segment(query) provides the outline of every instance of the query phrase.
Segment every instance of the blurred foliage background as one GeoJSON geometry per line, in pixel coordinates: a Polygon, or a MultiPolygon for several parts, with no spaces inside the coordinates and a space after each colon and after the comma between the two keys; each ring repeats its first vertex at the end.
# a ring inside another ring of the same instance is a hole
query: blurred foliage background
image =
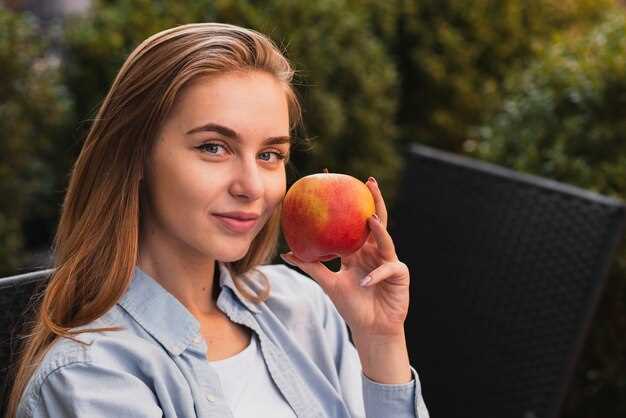
{"type": "MultiPolygon", "coordinates": [[[[220,21],[251,27],[269,35],[281,47],[298,71],[296,84],[304,106],[305,129],[297,136],[313,138],[313,150],[294,153],[290,180],[324,169],[349,173],[364,180],[371,175],[377,177],[392,212],[406,145],[417,142],[561,181],[622,199],[626,196],[626,30],[624,5],[612,0],[321,0],[315,2],[231,0],[158,1],[154,0],[93,0],[88,11],[43,22],[27,11],[29,2],[0,1],[0,277],[45,267],[70,169],[97,109],[125,58],[146,37],[165,28],[196,21],[220,21]]],[[[624,249],[614,264],[563,411],[563,418],[624,417],[626,411],[626,253],[624,249]]]]}

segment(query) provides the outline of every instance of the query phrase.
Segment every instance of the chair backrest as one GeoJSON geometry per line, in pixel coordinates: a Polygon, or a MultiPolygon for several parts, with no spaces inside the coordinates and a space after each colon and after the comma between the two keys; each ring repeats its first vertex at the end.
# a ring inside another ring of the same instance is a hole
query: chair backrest
{"type": "Polygon", "coordinates": [[[571,186],[416,144],[410,149],[407,167],[389,225],[399,257],[411,268],[411,310],[406,324],[411,360],[420,372],[424,397],[432,416],[451,418],[555,418],[559,411],[594,310],[604,285],[610,264],[624,230],[625,209],[622,202],[571,186]]]}
{"type": "Polygon", "coordinates": [[[25,322],[32,320],[36,301],[33,297],[46,283],[54,269],[48,269],[4,278],[0,278],[0,417],[4,416],[9,391],[12,385],[7,379],[9,369],[15,361],[20,342],[18,337],[23,331],[25,322]]]}

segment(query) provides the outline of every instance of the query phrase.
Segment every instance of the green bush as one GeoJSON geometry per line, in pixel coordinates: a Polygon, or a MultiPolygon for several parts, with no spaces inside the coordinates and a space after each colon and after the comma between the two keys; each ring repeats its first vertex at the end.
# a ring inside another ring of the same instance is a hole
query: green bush
{"type": "MultiPolygon", "coordinates": [[[[611,13],[603,24],[588,33],[558,37],[553,44],[540,53],[540,58],[522,73],[508,79],[508,97],[500,113],[480,130],[480,141],[471,155],[518,170],[551,178],[622,199],[626,196],[626,35],[626,19],[623,13],[611,13]]],[[[609,274],[608,284],[595,317],[566,405],[565,417],[622,417],[626,415],[626,286],[626,245],[622,245],[618,258],[609,274]]]]}
{"type": "Polygon", "coordinates": [[[0,275],[13,274],[29,260],[25,247],[49,244],[49,234],[44,225],[57,219],[54,204],[56,196],[54,162],[56,154],[65,151],[60,147],[56,147],[57,141],[72,114],[72,103],[60,81],[57,57],[47,53],[47,44],[39,35],[37,21],[27,15],[17,15],[0,6],[0,156],[0,209],[0,275]]]}
{"type": "Polygon", "coordinates": [[[461,152],[464,142],[473,136],[471,128],[483,123],[501,103],[503,81],[508,74],[523,69],[541,47],[556,33],[567,30],[581,30],[596,23],[604,12],[615,4],[614,0],[398,0],[388,2],[378,2],[373,0],[353,1],[368,13],[373,30],[384,40],[397,65],[400,78],[399,112],[395,115],[401,134],[400,143],[419,142],[440,148],[461,152]]]}

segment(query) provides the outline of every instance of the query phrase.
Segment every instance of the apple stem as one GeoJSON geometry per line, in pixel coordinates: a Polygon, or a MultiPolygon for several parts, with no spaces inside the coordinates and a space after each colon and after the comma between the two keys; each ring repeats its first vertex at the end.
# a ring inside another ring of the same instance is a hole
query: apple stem
{"type": "Polygon", "coordinates": [[[327,173],[328,175],[329,172],[327,168],[325,168],[323,169],[324,173],[327,173]]]}

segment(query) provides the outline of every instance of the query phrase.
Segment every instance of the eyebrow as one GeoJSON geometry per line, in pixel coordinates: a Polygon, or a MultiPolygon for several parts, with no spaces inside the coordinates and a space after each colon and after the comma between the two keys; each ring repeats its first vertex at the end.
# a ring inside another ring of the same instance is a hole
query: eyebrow
{"type": "MultiPolygon", "coordinates": [[[[226,137],[239,141],[241,141],[241,137],[238,133],[231,129],[227,127],[214,123],[208,123],[190,130],[185,134],[188,135],[193,134],[199,132],[216,132],[226,137]]],[[[280,136],[276,137],[271,137],[264,140],[262,144],[271,145],[287,143],[291,143],[293,139],[289,136],[280,136]]]]}

